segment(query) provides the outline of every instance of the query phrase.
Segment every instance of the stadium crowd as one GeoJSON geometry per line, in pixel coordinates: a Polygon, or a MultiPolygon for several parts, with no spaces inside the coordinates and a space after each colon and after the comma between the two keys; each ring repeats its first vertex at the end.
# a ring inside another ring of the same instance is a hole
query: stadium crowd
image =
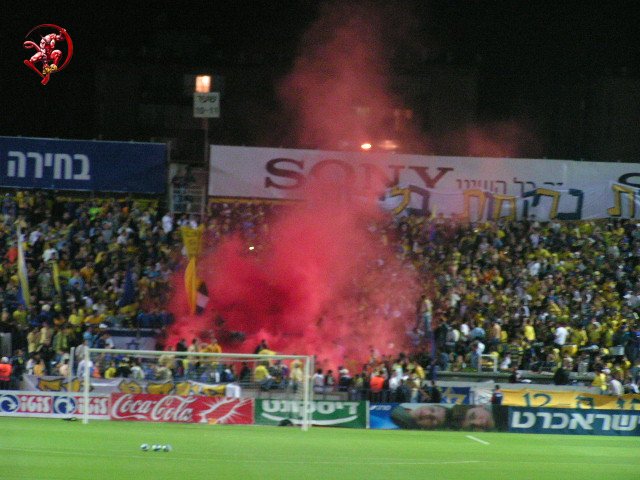
{"type": "Polygon", "coordinates": [[[124,199],[95,199],[58,197],[53,191],[14,191],[4,195],[1,202],[0,251],[2,256],[0,290],[0,332],[11,332],[13,377],[16,382],[25,371],[39,375],[57,374],[69,364],[70,347],[86,344],[103,347],[111,342],[109,331],[111,327],[161,328],[172,320],[164,309],[170,290],[169,278],[180,259],[180,238],[169,215],[159,215],[155,201],[124,199]],[[18,273],[18,228],[23,246],[29,288],[28,295],[23,291],[18,273]],[[135,288],[127,288],[128,276],[130,285],[135,284],[135,288]]]}
{"type": "MultiPolygon", "coordinates": [[[[631,219],[569,222],[507,221],[476,223],[449,222],[441,216],[406,215],[371,228],[380,239],[395,246],[406,267],[418,272],[424,294],[416,306],[415,327],[410,333],[414,350],[394,357],[373,351],[362,371],[350,373],[344,366],[315,374],[313,382],[316,392],[349,391],[355,396],[403,401],[432,400],[438,389],[427,380],[438,371],[476,371],[488,362],[511,374],[510,380],[517,383],[520,370],[547,373],[558,384],[570,383],[570,372],[593,375],[592,385],[609,392],[637,392],[640,375],[640,226],[631,219]]],[[[13,366],[11,377],[17,382],[23,372],[39,375],[64,374],[68,368],[70,347],[86,345],[112,347],[111,327],[164,329],[173,318],[164,308],[171,291],[170,277],[183,261],[179,226],[196,222],[190,218],[175,219],[159,210],[157,202],[151,200],[62,198],[53,192],[13,191],[3,196],[0,230],[0,301],[1,305],[0,332],[12,333],[12,358],[2,359],[13,366]],[[17,272],[17,230],[20,225],[26,259],[31,298],[27,308],[17,272]]],[[[246,202],[210,204],[207,214],[205,241],[213,244],[226,234],[238,233],[258,248],[268,229],[270,214],[284,206],[246,202]]],[[[299,382],[297,368],[257,369],[251,374],[271,389],[299,382]]],[[[96,375],[130,371],[110,363],[96,370],[96,375]]],[[[231,378],[249,378],[247,368],[231,374],[231,378]]],[[[206,350],[211,345],[197,342],[195,348],[206,350]]]]}

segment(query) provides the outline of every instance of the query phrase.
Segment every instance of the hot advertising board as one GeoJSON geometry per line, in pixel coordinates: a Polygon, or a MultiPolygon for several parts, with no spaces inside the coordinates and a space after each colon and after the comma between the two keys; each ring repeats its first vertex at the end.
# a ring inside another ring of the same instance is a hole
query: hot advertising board
{"type": "Polygon", "coordinates": [[[184,423],[227,424],[254,424],[253,407],[253,400],[246,398],[228,398],[197,396],[162,395],[154,394],[134,394],[112,393],[111,398],[110,419],[115,420],[144,421],[159,422],[184,423]]]}

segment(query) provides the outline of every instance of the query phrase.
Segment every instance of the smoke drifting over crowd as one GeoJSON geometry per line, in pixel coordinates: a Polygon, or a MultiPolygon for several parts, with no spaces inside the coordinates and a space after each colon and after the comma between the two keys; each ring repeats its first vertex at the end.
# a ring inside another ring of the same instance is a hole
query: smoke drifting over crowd
{"type": "MultiPolygon", "coordinates": [[[[236,236],[227,238],[201,260],[200,275],[207,283],[212,300],[204,316],[185,316],[186,301],[178,278],[172,308],[178,319],[168,338],[170,344],[183,337],[189,340],[204,331],[213,331],[227,351],[252,352],[261,339],[266,339],[270,348],[280,353],[317,355],[317,361],[331,368],[368,359],[371,347],[381,353],[397,353],[408,347],[407,332],[415,326],[415,308],[418,292],[416,276],[410,269],[402,266],[390,246],[382,242],[381,219],[376,200],[385,188],[382,184],[368,192],[356,192],[341,178],[331,178],[331,171],[324,171],[324,178],[313,178],[306,187],[303,201],[287,208],[270,225],[268,238],[260,239],[265,249],[248,250],[248,245],[236,236]]],[[[387,72],[391,50],[385,45],[384,32],[389,31],[383,11],[357,9],[341,3],[327,8],[304,36],[294,68],[279,86],[282,101],[296,120],[296,132],[299,143],[323,148],[337,144],[342,138],[362,138],[383,126],[376,113],[389,110],[394,101],[387,91],[387,72]],[[370,113],[365,121],[358,111],[359,105],[367,105],[370,113]]]]}

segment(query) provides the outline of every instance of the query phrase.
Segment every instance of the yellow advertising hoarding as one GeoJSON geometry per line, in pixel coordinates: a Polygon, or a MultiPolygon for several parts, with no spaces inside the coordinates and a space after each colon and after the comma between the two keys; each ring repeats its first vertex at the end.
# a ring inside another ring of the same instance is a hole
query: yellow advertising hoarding
{"type": "Polygon", "coordinates": [[[607,395],[601,395],[582,392],[560,391],[548,391],[528,389],[520,390],[503,390],[504,396],[503,405],[513,406],[528,407],[564,408],[585,409],[631,410],[640,410],[640,394],[626,394],[619,397],[607,395]]]}

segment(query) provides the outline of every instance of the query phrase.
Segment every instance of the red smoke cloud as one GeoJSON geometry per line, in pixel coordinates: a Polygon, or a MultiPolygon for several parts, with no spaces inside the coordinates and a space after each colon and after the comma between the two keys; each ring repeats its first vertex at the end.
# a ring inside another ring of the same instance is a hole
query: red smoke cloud
{"type": "MultiPolygon", "coordinates": [[[[332,368],[345,364],[355,367],[357,362],[367,361],[371,347],[382,353],[396,354],[408,348],[407,333],[415,324],[415,299],[418,291],[413,272],[402,265],[388,246],[383,244],[381,231],[371,231],[380,219],[374,197],[353,196],[341,186],[328,182],[314,182],[305,202],[291,207],[273,223],[266,247],[256,252],[249,251],[247,244],[236,237],[225,239],[217,249],[202,261],[201,276],[207,283],[211,296],[211,312],[202,317],[187,317],[181,316],[171,332],[170,344],[183,337],[189,339],[203,331],[212,330],[227,350],[251,353],[260,340],[266,339],[270,348],[280,353],[299,354],[315,354],[320,364],[332,368]],[[220,315],[217,323],[212,320],[212,315],[220,315]]],[[[181,291],[172,304],[174,312],[187,308],[181,291]]]]}
{"type": "MultiPolygon", "coordinates": [[[[203,331],[213,330],[226,351],[252,352],[261,339],[266,339],[270,348],[280,353],[317,355],[318,363],[334,369],[339,365],[367,361],[371,347],[381,353],[396,354],[409,347],[407,332],[415,326],[415,305],[419,293],[417,276],[397,259],[389,244],[383,245],[381,231],[369,231],[379,221],[376,200],[384,185],[369,192],[354,192],[341,178],[309,179],[304,202],[291,207],[272,223],[264,251],[250,252],[239,238],[227,238],[201,261],[201,276],[207,283],[211,297],[210,312],[201,317],[185,316],[186,307],[181,278],[176,281],[176,295],[170,307],[178,319],[170,333],[170,345],[183,337],[188,340],[203,331]]],[[[328,5],[303,37],[294,67],[279,85],[278,91],[284,105],[293,119],[291,136],[297,144],[319,148],[334,148],[345,139],[367,140],[393,128],[385,123],[398,100],[389,93],[388,78],[394,36],[400,31],[389,9],[355,7],[347,2],[336,2],[328,5]]]]}
{"type": "Polygon", "coordinates": [[[280,97],[294,120],[291,135],[298,145],[315,148],[336,149],[346,142],[358,145],[388,131],[393,126],[388,124],[391,111],[401,103],[390,93],[389,82],[390,63],[393,53],[394,37],[401,28],[392,21],[398,15],[389,10],[371,5],[364,7],[362,2],[357,6],[348,2],[335,2],[325,6],[318,20],[308,29],[299,46],[299,55],[292,70],[281,82],[278,89],[280,97]]]}
{"type": "MultiPolygon", "coordinates": [[[[381,231],[370,231],[371,225],[380,224],[375,199],[384,190],[382,185],[370,192],[355,192],[341,179],[309,179],[305,201],[286,210],[270,224],[269,236],[259,241],[265,248],[251,252],[239,237],[224,238],[214,251],[206,253],[200,261],[200,275],[207,283],[211,298],[209,309],[203,316],[188,316],[181,273],[176,276],[176,294],[170,306],[177,319],[169,334],[168,344],[210,332],[220,340],[225,351],[251,353],[261,339],[266,339],[270,347],[279,353],[314,354],[321,365],[334,369],[342,363],[356,368],[356,362],[367,361],[371,347],[382,353],[395,354],[409,347],[407,332],[415,326],[415,306],[422,289],[417,274],[399,261],[391,246],[382,242],[381,231]]],[[[391,59],[398,44],[411,25],[396,2],[385,8],[359,8],[342,1],[328,4],[302,39],[293,69],[276,88],[290,118],[281,120],[276,128],[289,130],[289,142],[308,148],[335,149],[347,138],[352,144],[385,137],[395,127],[389,113],[404,106],[390,90],[391,59]]],[[[507,122],[486,128],[466,127],[434,139],[406,132],[414,145],[449,144],[448,153],[478,156],[516,156],[523,143],[533,147],[535,140],[514,124],[507,122]]]]}

